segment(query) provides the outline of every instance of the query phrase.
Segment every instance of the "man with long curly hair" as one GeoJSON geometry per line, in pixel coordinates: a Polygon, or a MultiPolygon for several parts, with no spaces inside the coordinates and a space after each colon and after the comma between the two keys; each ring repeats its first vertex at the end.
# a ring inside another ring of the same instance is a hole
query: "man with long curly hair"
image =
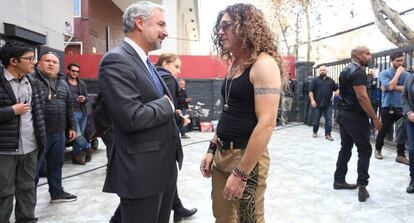
{"type": "Polygon", "coordinates": [[[216,222],[264,222],[264,195],[269,166],[269,156],[267,146],[275,126],[281,90],[282,76],[280,71],[281,61],[274,38],[271,32],[262,12],[250,4],[234,4],[219,13],[213,32],[213,40],[215,48],[220,56],[228,61],[230,66],[222,87],[223,107],[216,134],[211,141],[207,152],[200,165],[200,169],[204,177],[212,177],[212,188],[213,212],[216,222]]]}

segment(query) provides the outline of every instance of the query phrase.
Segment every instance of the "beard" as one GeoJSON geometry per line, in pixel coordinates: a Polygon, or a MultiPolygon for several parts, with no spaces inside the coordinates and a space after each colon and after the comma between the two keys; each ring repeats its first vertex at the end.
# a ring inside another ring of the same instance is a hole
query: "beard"
{"type": "Polygon", "coordinates": [[[146,39],[147,43],[148,42],[152,49],[150,50],[152,51],[156,50],[161,49],[162,45],[162,40],[158,39],[159,38],[154,39],[150,39],[148,36],[146,39]]]}
{"type": "Polygon", "coordinates": [[[154,50],[156,50],[161,49],[162,45],[162,42],[160,41],[154,41],[153,45],[152,43],[154,50]]]}

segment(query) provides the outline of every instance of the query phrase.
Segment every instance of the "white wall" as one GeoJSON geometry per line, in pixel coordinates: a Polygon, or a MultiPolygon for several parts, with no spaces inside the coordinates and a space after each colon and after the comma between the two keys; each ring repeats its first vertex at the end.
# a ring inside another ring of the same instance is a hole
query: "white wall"
{"type": "Polygon", "coordinates": [[[0,33],[4,34],[4,23],[10,23],[32,31],[46,35],[46,46],[63,51],[64,43],[65,21],[69,22],[73,25],[72,0],[0,0],[0,33]]]}
{"type": "Polygon", "coordinates": [[[177,54],[177,42],[176,38],[178,34],[177,33],[177,1],[175,0],[163,0],[161,4],[162,4],[166,11],[165,10],[165,14],[167,25],[167,29],[169,36],[163,42],[162,47],[160,51],[154,53],[158,54],[162,52],[168,52],[177,54]]]}

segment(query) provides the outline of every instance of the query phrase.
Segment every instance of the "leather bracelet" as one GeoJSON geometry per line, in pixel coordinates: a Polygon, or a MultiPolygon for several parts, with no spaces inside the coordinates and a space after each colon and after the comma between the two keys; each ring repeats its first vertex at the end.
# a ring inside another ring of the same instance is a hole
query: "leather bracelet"
{"type": "Polygon", "coordinates": [[[210,141],[210,144],[208,148],[207,153],[215,154],[215,150],[216,151],[218,146],[217,143],[216,143],[212,141],[210,141]]]}
{"type": "Polygon", "coordinates": [[[246,182],[248,178],[248,174],[247,174],[236,167],[236,168],[233,169],[232,172],[233,175],[238,178],[245,182],[246,182]]]}

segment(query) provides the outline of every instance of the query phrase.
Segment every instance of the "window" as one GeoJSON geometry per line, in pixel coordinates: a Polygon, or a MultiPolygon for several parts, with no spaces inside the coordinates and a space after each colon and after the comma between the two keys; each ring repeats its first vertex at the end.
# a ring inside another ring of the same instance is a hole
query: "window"
{"type": "Polygon", "coordinates": [[[81,17],[81,0],[72,0],[73,4],[73,13],[74,17],[81,17]]]}

